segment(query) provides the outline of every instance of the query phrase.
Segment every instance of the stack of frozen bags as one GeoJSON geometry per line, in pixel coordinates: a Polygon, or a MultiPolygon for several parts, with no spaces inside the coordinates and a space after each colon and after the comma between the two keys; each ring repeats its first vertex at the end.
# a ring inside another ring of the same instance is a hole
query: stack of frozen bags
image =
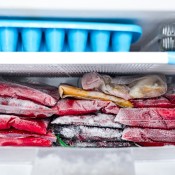
{"type": "Polygon", "coordinates": [[[147,99],[142,99],[132,100],[132,104],[133,103],[135,108],[129,109],[120,109],[120,110],[115,120],[116,121],[123,124],[127,126],[124,130],[122,137],[123,140],[131,141],[137,143],[142,146],[158,146],[175,145],[175,85],[171,84],[168,88],[168,89],[167,93],[162,96],[157,98],[147,99]]]}
{"type": "Polygon", "coordinates": [[[133,146],[133,140],[123,138],[123,129],[126,130],[125,127],[126,124],[120,120],[116,121],[121,110],[129,110],[133,108],[133,102],[131,102],[131,99],[154,98],[163,95],[167,90],[167,85],[164,76],[154,75],[138,77],[139,76],[125,77],[115,77],[113,80],[111,77],[104,75],[100,75],[97,73],[93,72],[85,74],[82,78],[81,81],[82,88],[80,88],[68,85],[59,85],[59,94],[62,99],[61,99],[53,109],[57,111],[58,117],[53,120],[52,123],[54,131],[58,138],[58,141],[60,141],[60,145],[66,146],[85,147],[124,147],[133,146]]]}
{"type": "Polygon", "coordinates": [[[27,83],[17,82],[19,83],[9,81],[1,80],[0,83],[0,146],[47,146],[45,147],[52,146],[52,142],[56,142],[56,138],[48,128],[50,120],[49,118],[54,114],[54,111],[50,108],[56,104],[59,98],[58,92],[56,87],[52,87],[50,86],[27,83]]]}

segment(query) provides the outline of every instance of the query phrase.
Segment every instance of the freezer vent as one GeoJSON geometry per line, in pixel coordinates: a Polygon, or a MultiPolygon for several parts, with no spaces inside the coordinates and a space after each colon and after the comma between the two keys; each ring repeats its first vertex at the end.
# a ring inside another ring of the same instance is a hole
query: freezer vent
{"type": "Polygon", "coordinates": [[[133,74],[137,73],[141,74],[146,73],[157,73],[174,74],[175,72],[175,65],[157,64],[63,64],[51,64],[33,65],[21,64],[23,65],[17,64],[11,64],[9,65],[0,65],[0,72],[1,74],[16,75],[29,75],[34,76],[38,75],[39,76],[43,75],[52,76],[67,76],[80,75],[87,72],[96,72],[112,74],[133,74]]]}

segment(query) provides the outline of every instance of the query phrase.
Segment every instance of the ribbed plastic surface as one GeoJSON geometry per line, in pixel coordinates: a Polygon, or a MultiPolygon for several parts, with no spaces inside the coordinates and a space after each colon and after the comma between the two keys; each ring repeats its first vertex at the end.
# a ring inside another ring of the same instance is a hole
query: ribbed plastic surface
{"type": "Polygon", "coordinates": [[[145,74],[156,73],[175,74],[175,65],[159,64],[58,64],[44,64],[38,65],[34,64],[34,65],[25,64],[21,65],[17,64],[12,64],[6,65],[0,64],[0,74],[11,75],[27,75],[32,76],[43,75],[47,75],[47,77],[52,76],[65,76],[82,75],[83,73],[90,72],[95,72],[111,74],[136,74],[134,73],[140,74],[147,73],[145,74]]]}
{"type": "Polygon", "coordinates": [[[57,20],[7,20],[0,19],[0,39],[1,51],[17,51],[36,52],[40,51],[59,52],[63,51],[78,52],[91,51],[98,52],[115,51],[113,52],[125,51],[129,51],[131,44],[139,39],[142,33],[141,27],[134,25],[125,24],[107,23],[83,22],[65,22],[57,20]]]}

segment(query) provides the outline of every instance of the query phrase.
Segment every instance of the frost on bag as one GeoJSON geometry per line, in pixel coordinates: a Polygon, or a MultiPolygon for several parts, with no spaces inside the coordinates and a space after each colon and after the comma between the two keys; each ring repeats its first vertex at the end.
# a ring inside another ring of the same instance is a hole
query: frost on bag
{"type": "Polygon", "coordinates": [[[139,128],[127,127],[129,128],[125,128],[122,135],[122,139],[128,141],[137,142],[139,143],[144,142],[148,143],[151,142],[170,142],[175,143],[175,129],[173,130],[154,129],[146,128],[139,128]]]}
{"type": "Polygon", "coordinates": [[[58,126],[54,125],[54,131],[56,135],[58,134],[61,138],[70,139],[77,139],[81,141],[121,141],[122,132],[120,129],[102,128],[95,127],[77,126],[58,126]]]}
{"type": "Polygon", "coordinates": [[[22,131],[14,129],[11,129],[7,130],[0,130],[0,146],[35,146],[48,147],[52,146],[52,143],[55,142],[56,142],[56,137],[50,131],[43,135],[30,133],[31,132],[22,131]]]}
{"type": "Polygon", "coordinates": [[[12,129],[4,130],[0,130],[0,138],[25,138],[32,137],[41,138],[49,140],[53,142],[56,142],[56,138],[54,134],[50,131],[46,131],[48,132],[45,134],[37,134],[26,131],[19,130],[11,128],[12,129]]]}
{"type": "Polygon", "coordinates": [[[122,128],[122,125],[116,122],[114,122],[115,116],[116,115],[103,114],[99,113],[96,115],[82,115],[66,116],[58,117],[50,123],[53,123],[51,124],[64,125],[74,125],[79,126],[77,125],[89,126],[104,127],[121,128],[122,128]]]}
{"type": "Polygon", "coordinates": [[[175,129],[175,109],[173,108],[133,108],[131,109],[121,109],[115,119],[115,121],[125,125],[137,127],[153,128],[166,129],[175,129]]]}
{"type": "Polygon", "coordinates": [[[158,97],[166,93],[167,89],[166,79],[165,76],[156,75],[140,76],[123,76],[112,78],[106,75],[102,76],[97,73],[92,72],[94,73],[88,73],[83,76],[82,81],[82,85],[83,89],[88,90],[98,90],[103,92],[107,94],[113,95],[117,97],[120,97],[127,100],[129,99],[142,98],[149,98],[158,97]]]}
{"type": "Polygon", "coordinates": [[[62,99],[58,101],[57,105],[52,108],[55,112],[56,110],[56,114],[61,116],[68,115],[79,115],[95,113],[101,110],[102,112],[112,114],[117,114],[119,110],[119,107],[115,104],[111,102],[106,101],[94,100],[85,100],[67,99],[62,99]]]}
{"type": "Polygon", "coordinates": [[[34,120],[21,118],[20,117],[12,115],[4,115],[0,114],[0,130],[8,129],[13,128],[20,130],[32,132],[32,133],[45,134],[47,133],[47,129],[49,122],[48,120],[43,120],[39,119],[41,120],[32,119],[34,120]]]}
{"type": "Polygon", "coordinates": [[[164,97],[158,97],[160,98],[145,99],[137,99],[129,100],[133,103],[134,107],[139,108],[147,108],[151,107],[166,108],[175,108],[175,104],[172,104],[171,101],[164,97]]]}
{"type": "Polygon", "coordinates": [[[120,141],[116,142],[118,141],[110,142],[104,141],[88,142],[84,142],[72,140],[64,140],[64,142],[68,145],[72,147],[88,148],[111,148],[126,147],[131,147],[135,146],[134,143],[125,141],[120,141]]]}
{"type": "Polygon", "coordinates": [[[52,116],[55,112],[54,109],[51,109],[45,106],[38,104],[37,104],[33,102],[32,101],[19,99],[6,97],[0,97],[0,113],[7,114],[13,114],[26,117],[30,117],[43,118],[52,116]]]}
{"type": "Polygon", "coordinates": [[[43,85],[31,83],[16,82],[12,82],[3,80],[0,80],[0,96],[5,97],[11,97],[21,99],[30,100],[37,103],[47,106],[54,106],[57,102],[59,98],[58,92],[56,87],[54,87],[47,85],[43,85]]]}

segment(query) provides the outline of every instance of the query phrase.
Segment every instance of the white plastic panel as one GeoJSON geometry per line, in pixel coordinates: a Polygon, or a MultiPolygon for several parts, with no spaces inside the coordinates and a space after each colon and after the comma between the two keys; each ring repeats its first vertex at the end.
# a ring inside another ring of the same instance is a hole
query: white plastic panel
{"type": "Polygon", "coordinates": [[[98,72],[112,74],[123,74],[156,73],[175,74],[175,65],[168,65],[169,57],[168,53],[133,53],[135,52],[129,53],[90,53],[86,52],[84,53],[0,53],[0,74],[13,75],[29,75],[33,76],[37,75],[58,76],[67,76],[80,75],[86,72],[98,72]]]}

